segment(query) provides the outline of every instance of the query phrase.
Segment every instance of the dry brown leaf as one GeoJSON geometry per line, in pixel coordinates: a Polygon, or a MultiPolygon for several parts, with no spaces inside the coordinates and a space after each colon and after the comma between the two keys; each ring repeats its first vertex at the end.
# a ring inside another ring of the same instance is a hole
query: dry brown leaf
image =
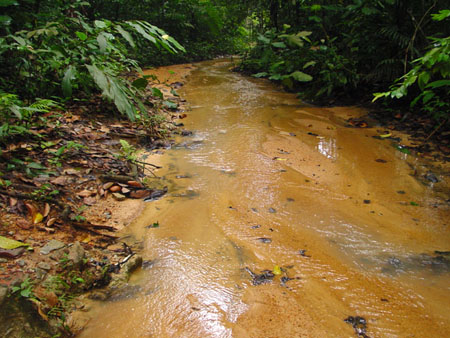
{"type": "Polygon", "coordinates": [[[143,184],[139,182],[135,181],[129,181],[126,183],[130,186],[138,188],[144,188],[143,184]]]}
{"type": "Polygon", "coordinates": [[[18,201],[16,198],[10,197],[9,203],[10,207],[13,207],[17,205],[18,201]]]}
{"type": "Polygon", "coordinates": [[[97,201],[98,200],[94,197],[86,197],[85,199],[84,197],[83,203],[87,205],[94,205],[97,201]]]}
{"type": "Polygon", "coordinates": [[[51,218],[47,221],[46,225],[49,227],[53,226],[57,219],[55,218],[51,218]]]}
{"type": "Polygon", "coordinates": [[[112,192],[120,192],[122,189],[120,186],[116,185],[113,186],[108,189],[112,192]]]}
{"type": "Polygon", "coordinates": [[[32,204],[28,202],[25,202],[24,204],[27,209],[28,212],[31,217],[33,218],[34,216],[37,212],[37,208],[32,204]]]}
{"type": "Polygon", "coordinates": [[[60,185],[62,186],[67,184],[68,178],[65,176],[61,176],[57,177],[49,181],[53,184],[60,185]]]}
{"type": "Polygon", "coordinates": [[[50,205],[47,203],[45,203],[45,206],[43,216],[44,218],[48,216],[50,212],[50,205]]]}
{"type": "Polygon", "coordinates": [[[84,190],[82,191],[77,193],[77,196],[82,197],[89,197],[96,194],[97,192],[93,190],[84,190]]]}

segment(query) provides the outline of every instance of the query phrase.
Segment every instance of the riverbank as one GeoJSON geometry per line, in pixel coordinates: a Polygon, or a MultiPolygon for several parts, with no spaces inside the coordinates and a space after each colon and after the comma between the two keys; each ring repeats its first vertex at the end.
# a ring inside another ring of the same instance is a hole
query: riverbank
{"type": "Polygon", "coordinates": [[[150,125],[134,123],[113,117],[107,112],[108,108],[97,99],[84,103],[75,103],[62,115],[56,111],[45,114],[46,124],[35,130],[43,139],[39,141],[25,138],[11,145],[1,153],[3,159],[0,194],[2,204],[0,236],[0,285],[2,310],[0,316],[0,331],[8,333],[8,337],[31,336],[51,336],[59,332],[66,335],[80,328],[80,324],[68,321],[68,314],[83,305],[76,300],[76,296],[109,283],[111,279],[124,279],[124,275],[116,278],[120,270],[132,270],[131,263],[138,250],[135,244],[121,238],[120,232],[137,217],[144,208],[144,200],[156,199],[166,193],[151,173],[159,165],[145,158],[153,149],[164,148],[168,143],[167,135],[178,130],[185,115],[182,100],[176,92],[191,69],[190,65],[177,66],[177,72],[165,78],[163,73],[155,73],[151,86],[160,90],[165,101],[153,96],[155,92],[149,92],[149,99],[155,103],[159,114],[156,121],[150,125]],[[103,115],[96,112],[103,109],[103,115]]]}

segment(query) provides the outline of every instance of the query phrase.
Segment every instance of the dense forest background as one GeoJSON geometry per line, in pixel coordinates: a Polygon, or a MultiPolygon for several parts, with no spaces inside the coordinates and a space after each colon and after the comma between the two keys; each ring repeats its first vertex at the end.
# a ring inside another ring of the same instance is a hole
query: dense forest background
{"type": "Polygon", "coordinates": [[[93,0],[0,0],[0,63],[0,102],[1,116],[0,140],[3,144],[11,137],[28,132],[28,126],[38,113],[77,99],[86,99],[99,92],[105,100],[114,103],[116,110],[132,120],[140,117],[139,112],[146,111],[141,90],[147,86],[147,79],[136,80],[129,74],[137,74],[144,67],[208,59],[219,55],[242,54],[242,62],[239,69],[249,74],[279,82],[288,90],[297,92],[302,99],[321,104],[368,102],[374,99],[385,103],[385,109],[404,108],[418,114],[427,114],[440,123],[448,121],[450,80],[449,37],[450,28],[448,2],[441,0],[339,0],[333,1],[271,0],[93,0]]]}

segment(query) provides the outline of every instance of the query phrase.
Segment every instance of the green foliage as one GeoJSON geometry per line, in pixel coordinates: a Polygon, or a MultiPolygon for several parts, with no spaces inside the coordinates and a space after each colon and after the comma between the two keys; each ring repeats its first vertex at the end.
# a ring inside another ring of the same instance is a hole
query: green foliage
{"type": "MultiPolygon", "coordinates": [[[[329,103],[334,99],[349,99],[353,101],[359,97],[368,97],[373,92],[386,87],[395,80],[417,66],[416,60],[424,56],[429,50],[430,41],[425,36],[433,36],[437,39],[443,39],[450,34],[450,26],[443,21],[449,16],[448,4],[444,0],[406,1],[383,0],[379,1],[363,0],[352,0],[324,2],[301,1],[251,0],[254,8],[246,20],[247,29],[254,38],[254,43],[250,51],[244,56],[241,68],[245,71],[277,81],[282,81],[286,87],[299,91],[302,97],[309,100],[329,103]],[[300,83],[291,76],[286,80],[295,70],[310,75],[313,79],[305,83],[300,83]],[[437,20],[431,20],[430,11],[440,11],[432,17],[437,20]],[[311,32],[306,37],[298,32],[311,32]]],[[[443,40],[433,40],[431,49],[444,44],[443,40]]],[[[429,94],[419,99],[429,99],[429,94]]],[[[422,75],[422,80],[426,79],[426,75],[422,75]]],[[[430,82],[435,80],[431,77],[430,82]]]]}
{"type": "Polygon", "coordinates": [[[5,143],[10,138],[26,134],[33,136],[39,136],[38,134],[31,131],[30,128],[36,120],[39,114],[50,112],[50,109],[58,107],[57,101],[39,99],[35,102],[29,105],[24,104],[18,97],[17,95],[6,93],[0,91],[0,143],[5,143]]]}
{"type": "Polygon", "coordinates": [[[13,286],[11,289],[12,294],[15,294],[20,296],[21,297],[29,299],[34,299],[35,297],[33,292],[33,288],[34,284],[29,278],[27,278],[19,285],[21,286],[13,286]]]}
{"type": "Polygon", "coordinates": [[[124,114],[131,120],[135,119],[137,106],[142,110],[146,109],[140,99],[142,87],[133,86],[122,74],[130,72],[141,72],[136,61],[128,57],[129,51],[145,42],[150,43],[159,50],[163,49],[170,53],[184,52],[184,48],[173,38],[157,27],[145,21],[133,20],[114,22],[106,19],[90,21],[77,9],[86,3],[76,2],[67,9],[71,11],[73,17],[66,17],[63,13],[64,8],[54,8],[43,23],[32,29],[23,29],[0,38],[0,60],[2,64],[0,88],[26,98],[59,96],[67,98],[91,94],[99,90],[105,98],[114,103],[120,113],[124,114]]]}
{"type": "Polygon", "coordinates": [[[137,160],[136,149],[135,147],[129,144],[126,140],[120,139],[121,148],[120,151],[119,158],[122,158],[129,162],[133,163],[137,160]]]}
{"type": "MultiPolygon", "coordinates": [[[[391,98],[400,99],[408,96],[409,89],[413,88],[416,95],[410,104],[411,108],[418,106],[420,110],[432,116],[438,121],[442,118],[447,119],[450,113],[450,102],[448,99],[450,96],[450,36],[445,38],[429,38],[432,42],[432,48],[423,56],[418,58],[413,61],[413,68],[407,73],[396,80],[389,90],[385,92],[375,93],[373,101],[382,98],[391,98]]],[[[446,10],[432,16],[434,20],[442,20],[450,16],[450,11],[446,10]]]]}

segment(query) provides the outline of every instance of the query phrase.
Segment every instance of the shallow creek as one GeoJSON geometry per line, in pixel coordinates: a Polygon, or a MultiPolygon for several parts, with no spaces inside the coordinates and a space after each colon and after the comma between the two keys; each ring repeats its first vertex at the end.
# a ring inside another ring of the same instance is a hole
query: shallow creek
{"type": "Polygon", "coordinates": [[[434,252],[450,250],[449,210],[444,198],[409,174],[419,161],[395,149],[389,140],[374,139],[378,128],[362,129],[344,127],[346,119],[359,116],[364,112],[356,108],[316,108],[301,104],[294,95],[283,92],[264,80],[248,78],[229,71],[231,64],[226,59],[199,63],[180,92],[192,109],[182,121],[187,129],[195,132],[192,136],[177,138],[175,146],[157,157],[163,168],[157,172],[169,189],[169,194],[160,200],[148,203],[146,209],[127,230],[127,234],[142,242],[145,267],[134,274],[130,282],[136,291],[123,298],[92,304],[92,319],[81,337],[356,337],[355,329],[343,320],[350,316],[361,316],[367,320],[367,337],[450,337],[450,279],[448,257],[434,252]],[[257,274],[266,269],[272,271],[279,265],[281,272],[268,283],[253,286],[251,275],[246,268],[257,274]],[[146,227],[156,222],[160,223],[158,228],[146,227]]]}

